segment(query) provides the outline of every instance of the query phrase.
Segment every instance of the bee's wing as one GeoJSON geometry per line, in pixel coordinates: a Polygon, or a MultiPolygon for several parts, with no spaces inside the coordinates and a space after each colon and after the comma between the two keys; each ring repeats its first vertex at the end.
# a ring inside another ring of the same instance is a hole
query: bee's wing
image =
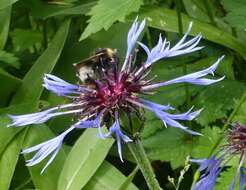
{"type": "Polygon", "coordinates": [[[78,62],[74,63],[73,64],[74,68],[79,70],[81,67],[86,66],[90,66],[94,64],[96,64],[96,63],[100,57],[101,56],[105,54],[106,53],[99,53],[97,54],[92,56],[88,58],[78,62]]]}

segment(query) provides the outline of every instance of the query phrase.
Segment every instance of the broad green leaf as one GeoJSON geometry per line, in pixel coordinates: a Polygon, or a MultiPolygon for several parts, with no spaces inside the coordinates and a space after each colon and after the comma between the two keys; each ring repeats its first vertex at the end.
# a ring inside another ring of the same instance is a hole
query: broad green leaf
{"type": "Polygon", "coordinates": [[[99,0],[97,5],[94,6],[88,14],[88,15],[92,16],[90,17],[88,26],[85,29],[80,38],[80,40],[82,40],[86,38],[90,35],[99,31],[103,29],[107,30],[114,22],[119,21],[124,21],[125,17],[131,13],[134,12],[138,11],[143,2],[141,1],[143,0],[133,0],[135,1],[129,0],[118,0],[116,5],[114,0],[99,0]]]}
{"type": "MultiPolygon", "coordinates": [[[[11,6],[9,6],[4,9],[0,10],[0,19],[1,17],[0,22],[0,49],[1,51],[4,47],[8,37],[9,28],[11,13],[11,6]]],[[[1,3],[0,5],[1,7],[1,3]]]]}
{"type": "Polygon", "coordinates": [[[139,170],[139,168],[137,165],[134,169],[127,177],[120,187],[119,190],[127,190],[131,184],[132,181],[139,170]]]}
{"type": "Polygon", "coordinates": [[[204,136],[200,136],[196,142],[193,144],[195,145],[193,149],[191,154],[192,158],[197,158],[195,159],[202,158],[207,158],[209,155],[211,151],[211,148],[214,147],[214,146],[220,138],[220,136],[224,133],[217,127],[210,127],[208,126],[202,130],[201,133],[204,136]]]}
{"type": "Polygon", "coordinates": [[[13,190],[17,190],[34,188],[34,186],[31,179],[30,173],[28,169],[25,164],[25,160],[23,155],[21,154],[19,157],[15,170],[11,183],[10,189],[13,190]]]}
{"type": "Polygon", "coordinates": [[[18,1],[19,0],[0,0],[0,10],[3,9],[7,8],[8,7],[18,1]]]}
{"type": "Polygon", "coordinates": [[[11,75],[4,70],[0,68],[0,79],[1,83],[0,94],[0,99],[1,99],[0,103],[0,107],[6,106],[10,99],[12,95],[15,91],[21,84],[22,81],[19,79],[11,75]]]}
{"type": "Polygon", "coordinates": [[[46,73],[50,73],[54,67],[58,60],[62,50],[68,33],[70,22],[70,20],[68,20],[63,23],[49,46],[45,51],[38,59],[33,66],[24,77],[22,85],[19,89],[17,93],[15,95],[12,100],[12,103],[18,103],[28,101],[34,101],[38,100],[43,90],[42,83],[42,79],[44,74],[46,73]]]}
{"type": "Polygon", "coordinates": [[[11,180],[12,177],[14,172],[16,163],[17,163],[18,159],[19,156],[15,156],[20,154],[20,149],[19,147],[23,140],[23,136],[22,135],[18,135],[15,140],[16,141],[11,142],[7,148],[5,149],[4,153],[0,155],[0,189],[5,190],[9,189],[11,180]]]}
{"type": "MultiPolygon", "coordinates": [[[[198,21],[184,14],[182,14],[183,27],[184,29],[188,28],[188,26],[189,22],[193,21],[193,28],[191,34],[191,35],[195,35],[201,32],[204,38],[208,40],[219,44],[229,48],[232,49],[240,54],[245,60],[246,58],[246,45],[234,37],[230,34],[215,27],[209,24],[198,21]]],[[[148,6],[141,9],[140,10],[140,16],[143,18],[147,18],[148,24],[151,28],[152,27],[162,30],[172,32],[178,32],[178,23],[176,11],[168,9],[161,8],[148,6]]]]}
{"type": "Polygon", "coordinates": [[[213,19],[215,23],[213,23],[211,24],[215,24],[218,28],[223,29],[226,31],[231,32],[230,27],[224,21],[220,16],[222,11],[220,7],[217,6],[217,3],[211,1],[205,0],[183,0],[184,7],[186,11],[189,16],[196,19],[207,23],[211,23],[211,22],[211,18],[209,18],[208,11],[205,5],[205,2],[207,2],[207,6],[209,6],[210,11],[212,15],[213,19]]]}
{"type": "Polygon", "coordinates": [[[209,16],[207,15],[207,11],[205,7],[204,8],[204,4],[203,1],[199,0],[183,0],[183,2],[185,9],[189,15],[190,16],[199,20],[206,22],[210,22],[209,16]]]}
{"type": "Polygon", "coordinates": [[[235,1],[229,0],[222,0],[221,2],[227,13],[225,19],[231,26],[236,27],[240,29],[245,30],[246,26],[246,11],[245,13],[246,5],[246,1],[242,0],[233,0],[235,1]]]}
{"type": "Polygon", "coordinates": [[[66,9],[62,9],[58,11],[55,12],[53,11],[49,14],[44,17],[47,18],[56,16],[69,15],[83,15],[89,12],[89,10],[97,3],[95,2],[89,2],[91,3],[87,3],[80,5],[76,6],[67,8],[66,9]]]}
{"type": "Polygon", "coordinates": [[[84,187],[91,178],[95,173],[103,162],[106,156],[114,141],[111,139],[100,139],[98,136],[98,129],[87,129],[81,136],[73,147],[67,158],[67,159],[61,173],[58,184],[58,190],[79,190],[84,187]]]}
{"type": "MultiPolygon", "coordinates": [[[[0,159],[1,157],[0,166],[0,187],[6,186],[6,188],[0,188],[1,189],[8,189],[7,186],[9,186],[19,157],[19,154],[21,150],[22,144],[26,130],[25,128],[7,128],[7,124],[9,124],[10,120],[6,115],[1,115],[0,118],[0,159]],[[1,180],[4,178],[4,181],[1,180]],[[5,166],[7,165],[8,167],[5,166]]],[[[33,109],[33,104],[18,104],[20,105],[15,105],[5,108],[0,109],[0,114],[21,113],[24,111],[29,111],[33,109]]]]}
{"type": "Polygon", "coordinates": [[[203,108],[203,110],[197,119],[197,122],[205,126],[212,122],[213,122],[217,119],[219,119],[227,117],[227,112],[232,109],[233,109],[234,105],[236,99],[240,98],[243,93],[244,93],[246,89],[246,85],[240,82],[225,79],[225,80],[213,85],[208,87],[201,93],[200,93],[192,103],[194,105],[199,108],[203,108]]]}
{"type": "MultiPolygon", "coordinates": [[[[33,182],[36,188],[42,190],[53,190],[57,188],[58,179],[64,163],[66,158],[66,155],[62,147],[56,157],[43,174],[40,173],[42,169],[45,165],[50,157],[49,155],[47,160],[46,159],[40,163],[34,166],[28,168],[30,172],[32,179],[33,182]]],[[[28,131],[26,135],[24,145],[23,143],[23,148],[27,148],[33,146],[51,139],[55,137],[53,133],[51,131],[48,126],[44,125],[37,125],[35,126],[31,126],[28,131]]],[[[33,154],[28,154],[24,156],[26,160],[27,160],[32,158],[33,154]]]]}
{"type": "Polygon", "coordinates": [[[24,3],[24,5],[30,9],[32,14],[35,18],[41,19],[45,19],[50,17],[68,15],[83,15],[87,13],[96,3],[97,2],[91,2],[82,4],[78,4],[74,5],[74,6],[70,4],[64,5],[57,5],[41,1],[26,0],[22,3],[24,3]],[[39,10],[42,9],[42,11],[39,10]]]}
{"type": "Polygon", "coordinates": [[[145,128],[159,128],[152,135],[147,137],[143,139],[143,144],[147,154],[150,159],[153,160],[170,161],[171,165],[174,169],[183,165],[185,160],[188,155],[190,155],[193,145],[193,141],[192,137],[183,131],[179,129],[176,129],[171,127],[165,128],[162,123],[161,121],[157,122],[150,121],[145,123],[145,128]]]}
{"type": "MultiPolygon", "coordinates": [[[[108,162],[106,161],[104,161],[97,171],[83,189],[84,190],[118,190],[127,178],[116,168],[108,162]]],[[[125,190],[137,190],[138,188],[134,185],[131,182],[129,185],[125,190]]]]}

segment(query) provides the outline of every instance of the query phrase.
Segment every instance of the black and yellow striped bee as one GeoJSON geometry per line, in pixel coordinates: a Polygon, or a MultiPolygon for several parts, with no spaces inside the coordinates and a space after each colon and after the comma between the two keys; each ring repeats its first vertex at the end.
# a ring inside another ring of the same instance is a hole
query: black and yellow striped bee
{"type": "Polygon", "coordinates": [[[92,56],[77,63],[73,64],[76,70],[78,78],[83,82],[84,82],[89,78],[94,78],[96,73],[96,72],[107,69],[110,64],[112,64],[117,63],[115,64],[116,66],[119,60],[119,59],[116,55],[116,50],[115,50],[108,48],[98,48],[92,56]]]}

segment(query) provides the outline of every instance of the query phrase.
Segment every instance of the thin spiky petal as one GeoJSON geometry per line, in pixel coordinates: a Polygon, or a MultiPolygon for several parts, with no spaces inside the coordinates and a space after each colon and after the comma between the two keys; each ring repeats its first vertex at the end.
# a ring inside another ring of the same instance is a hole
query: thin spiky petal
{"type": "Polygon", "coordinates": [[[82,111],[81,109],[66,111],[60,111],[60,109],[69,108],[79,106],[75,104],[66,104],[64,105],[58,106],[47,110],[35,113],[30,114],[18,115],[7,115],[13,120],[11,121],[13,122],[6,126],[8,127],[15,126],[17,127],[24,126],[32,124],[40,124],[45,122],[54,117],[61,115],[77,113],[82,111]],[[58,111],[60,112],[57,112],[58,111]]]}
{"type": "Polygon", "coordinates": [[[131,142],[133,141],[128,137],[129,136],[124,135],[120,129],[120,126],[119,121],[117,118],[116,120],[113,124],[109,129],[109,132],[103,136],[105,137],[103,138],[108,138],[114,136],[115,136],[117,144],[118,152],[119,156],[121,161],[123,162],[122,151],[122,145],[121,147],[122,141],[126,143],[131,142]]]}
{"type": "Polygon", "coordinates": [[[137,41],[145,26],[146,20],[145,22],[145,18],[139,25],[138,18],[136,18],[131,27],[128,33],[127,42],[127,48],[125,60],[122,67],[122,71],[125,70],[125,69],[130,58],[131,53],[136,43],[136,41],[137,41]]]}
{"type": "Polygon", "coordinates": [[[163,40],[161,35],[159,36],[159,40],[156,46],[150,50],[149,49],[146,45],[140,42],[138,42],[140,46],[144,49],[147,55],[147,59],[144,64],[144,65],[146,68],[150,66],[153,63],[161,59],[171,57],[182,55],[196,51],[197,51],[203,48],[204,47],[197,47],[197,46],[200,41],[202,37],[201,34],[199,34],[190,40],[188,41],[186,41],[186,39],[190,32],[192,27],[192,23],[190,23],[187,31],[183,37],[174,47],[170,48],[170,42],[169,42],[165,39],[163,40]]]}
{"type": "Polygon", "coordinates": [[[62,133],[58,136],[52,139],[42,143],[29,148],[23,150],[22,153],[23,154],[27,154],[32,152],[36,152],[36,153],[31,159],[27,160],[26,166],[32,166],[37,164],[44,160],[47,157],[52,154],[51,158],[49,160],[46,164],[44,168],[42,169],[41,173],[45,172],[44,171],[51,163],[52,162],[59,151],[62,145],[62,143],[66,135],[74,129],[74,126],[71,127],[62,133]]]}
{"type": "Polygon", "coordinates": [[[225,56],[222,56],[212,65],[209,67],[203,70],[190,74],[185,75],[181,77],[179,77],[175,79],[159,83],[148,85],[141,88],[144,90],[150,90],[164,86],[166,86],[171,84],[184,83],[182,82],[189,83],[199,85],[209,85],[220,81],[224,79],[226,77],[224,76],[216,80],[213,79],[201,78],[209,74],[215,75],[214,74],[214,72],[218,66],[220,62],[224,57],[225,56]]]}

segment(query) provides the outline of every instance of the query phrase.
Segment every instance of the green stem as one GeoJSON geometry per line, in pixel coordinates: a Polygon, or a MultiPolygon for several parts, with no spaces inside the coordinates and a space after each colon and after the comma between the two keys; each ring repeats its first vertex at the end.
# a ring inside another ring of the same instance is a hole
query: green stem
{"type": "MultiPolygon", "coordinates": [[[[183,25],[181,12],[182,10],[182,4],[181,0],[175,0],[176,7],[176,11],[178,19],[179,37],[180,35],[180,38],[183,34],[183,25]]],[[[189,107],[191,101],[190,98],[189,89],[188,84],[184,84],[185,90],[186,99],[187,103],[187,107],[189,107]]],[[[187,73],[187,66],[184,62],[183,67],[183,75],[186,75],[187,73]]]]}
{"type": "MultiPolygon", "coordinates": [[[[227,121],[224,125],[222,129],[223,131],[227,129],[229,125],[233,120],[237,112],[238,112],[242,105],[246,100],[246,93],[244,93],[241,97],[238,104],[237,105],[234,109],[232,113],[230,115],[227,121]]],[[[219,145],[223,139],[224,138],[224,134],[221,134],[220,136],[213,147],[212,148],[210,152],[208,157],[212,157],[211,156],[219,145]]],[[[198,180],[200,176],[200,172],[197,170],[194,176],[193,182],[192,185],[193,186],[197,180],[198,180]]]]}
{"type": "Polygon", "coordinates": [[[152,40],[151,41],[151,36],[149,28],[147,28],[146,35],[149,47],[153,47],[152,40]]]}
{"type": "Polygon", "coordinates": [[[130,150],[138,165],[144,177],[149,188],[149,190],[162,190],[156,178],[153,170],[149,160],[146,154],[142,144],[140,140],[138,139],[137,138],[134,142],[130,143],[128,143],[128,147],[130,150]]]}
{"type": "Polygon", "coordinates": [[[176,8],[177,18],[178,16],[178,21],[179,35],[182,36],[183,34],[183,30],[182,17],[181,12],[182,6],[180,0],[175,0],[176,8]]]}

